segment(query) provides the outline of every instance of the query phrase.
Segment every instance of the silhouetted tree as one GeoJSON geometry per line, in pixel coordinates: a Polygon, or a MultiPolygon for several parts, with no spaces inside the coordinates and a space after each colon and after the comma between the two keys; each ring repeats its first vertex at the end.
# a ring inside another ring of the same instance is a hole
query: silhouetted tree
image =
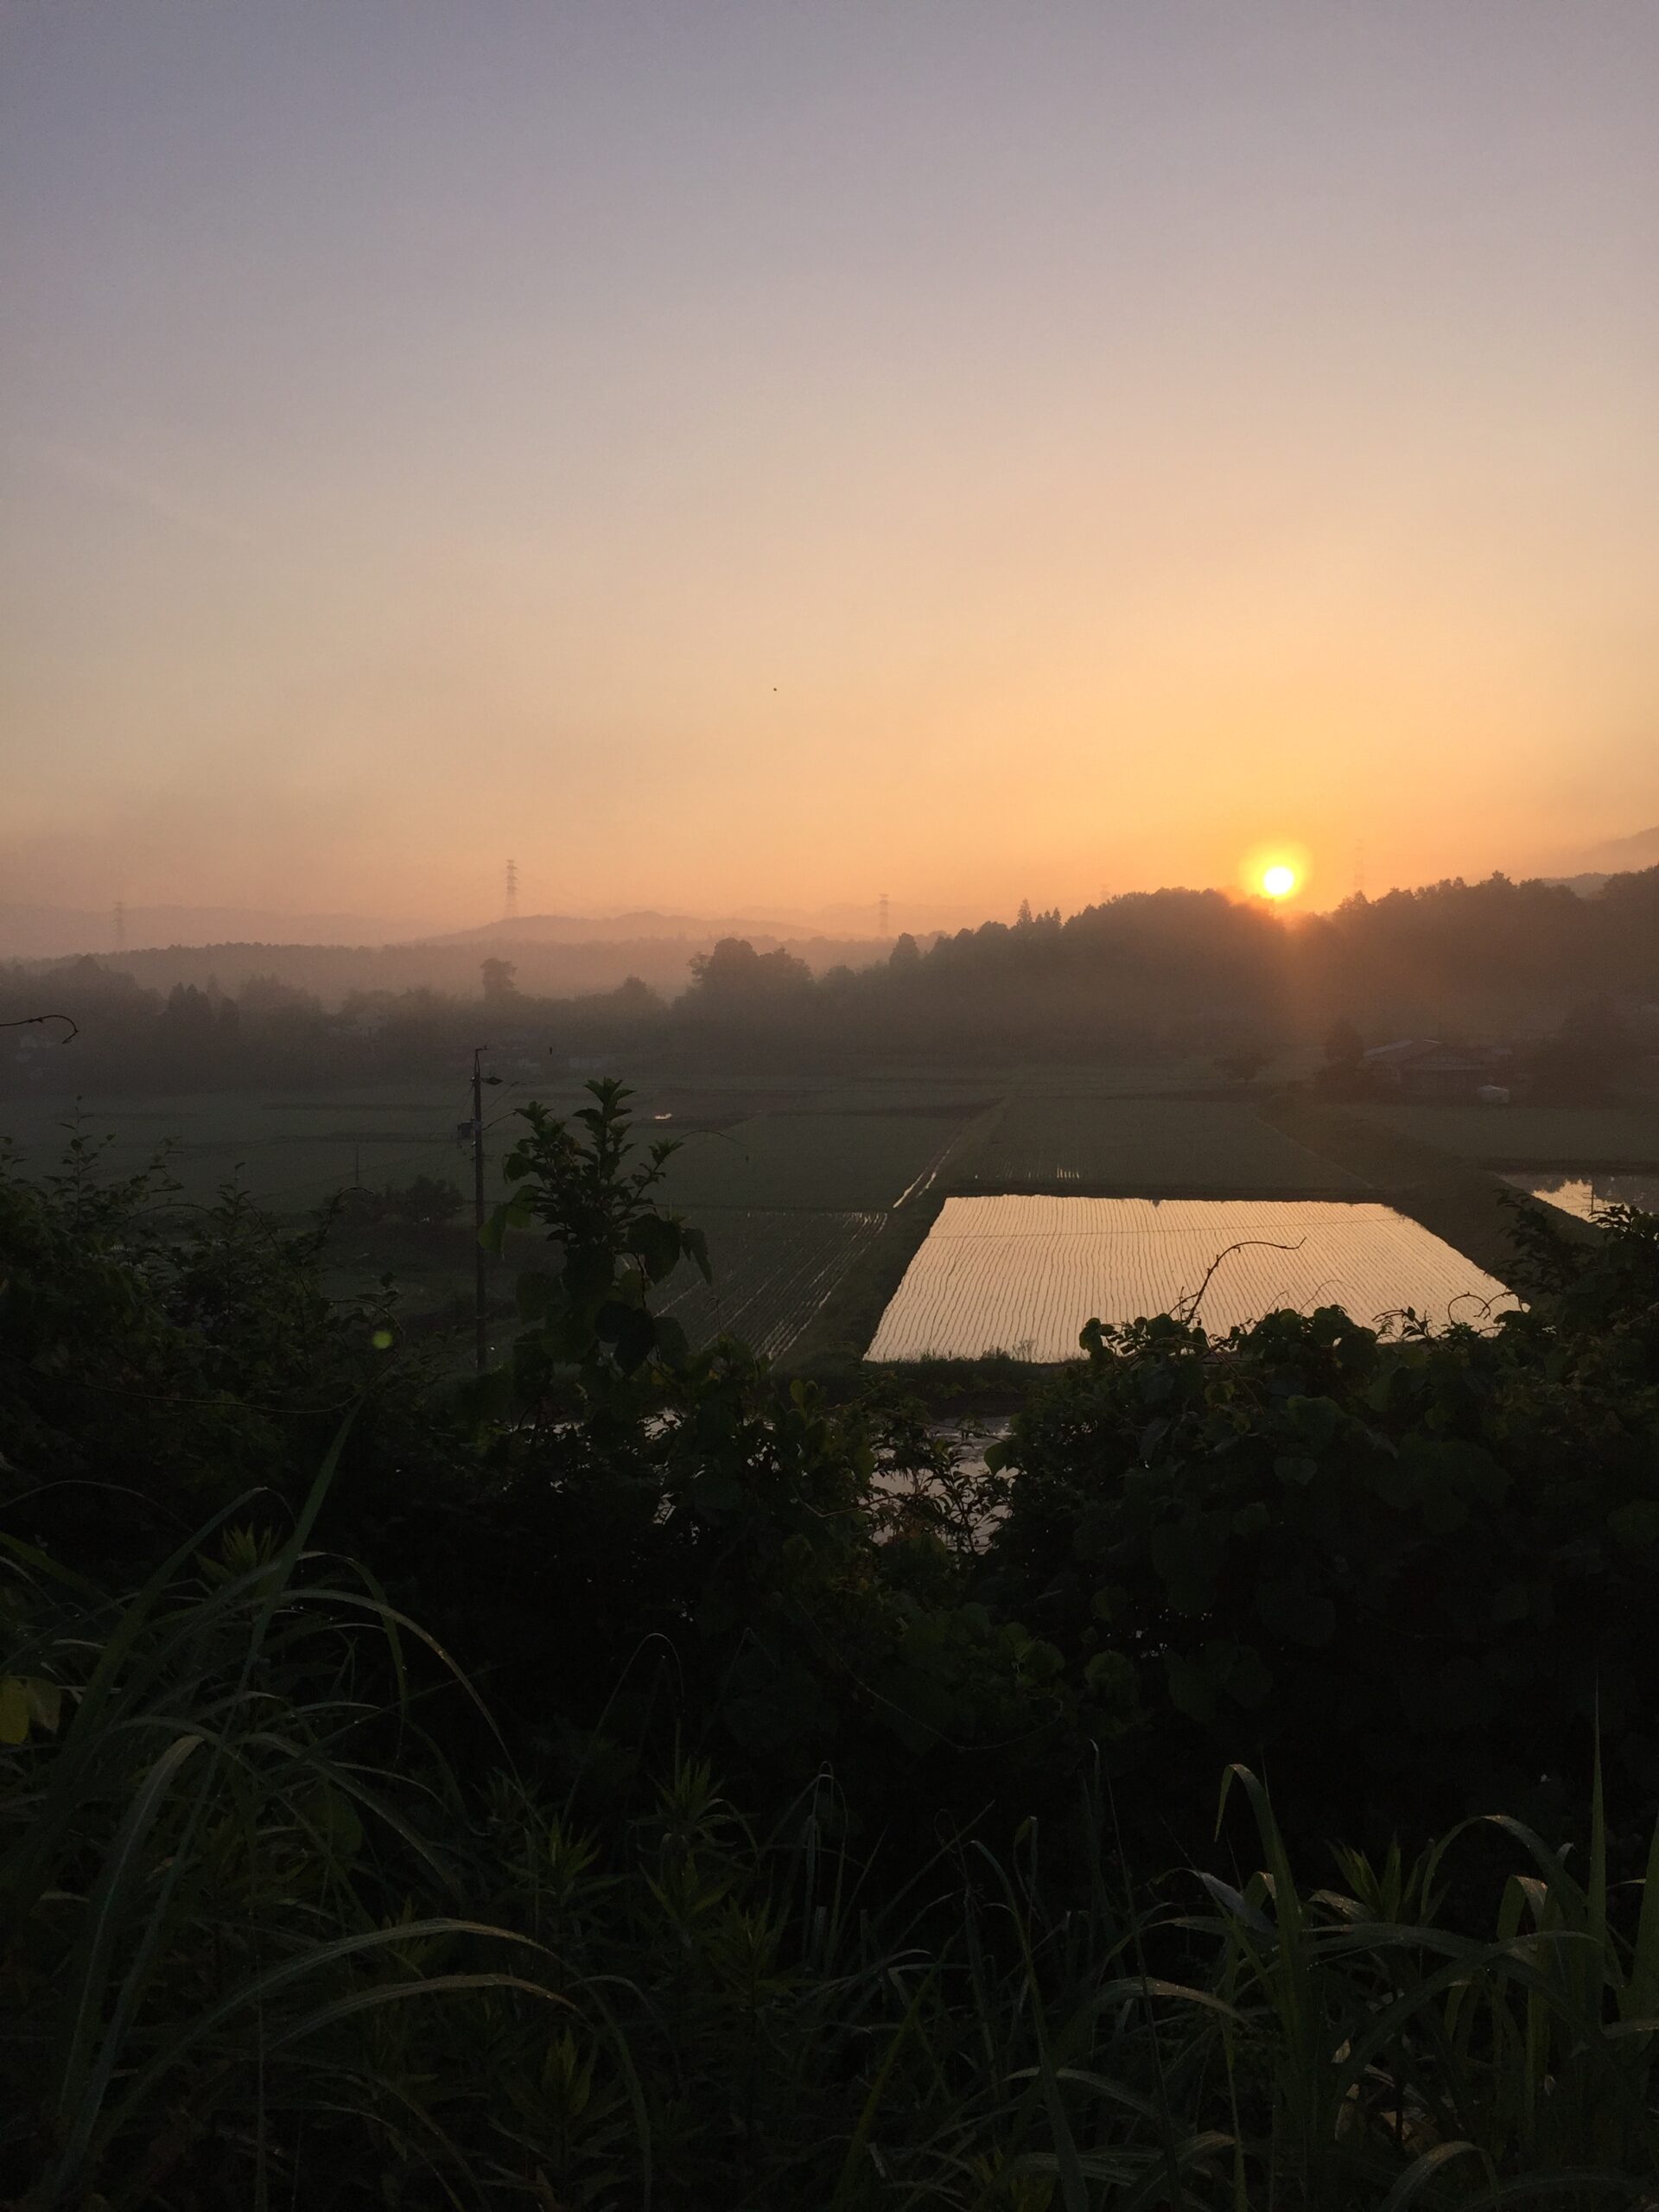
{"type": "Polygon", "coordinates": [[[813,980],[809,965],[781,947],[760,955],[747,939],[721,939],[709,954],[694,954],[690,963],[693,980],[693,994],[713,1004],[743,1005],[797,995],[810,988],[813,980]]]}

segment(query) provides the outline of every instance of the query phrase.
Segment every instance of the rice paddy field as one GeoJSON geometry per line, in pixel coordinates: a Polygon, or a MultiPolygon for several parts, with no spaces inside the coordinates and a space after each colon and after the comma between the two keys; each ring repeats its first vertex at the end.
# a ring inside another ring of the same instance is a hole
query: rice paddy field
{"type": "MultiPolygon", "coordinates": [[[[1493,1276],[1405,1215],[1414,1212],[1498,1268],[1507,1247],[1489,1224],[1497,1171],[1582,1217],[1611,1199],[1659,1200],[1659,1109],[1365,1105],[1285,1116],[1265,1084],[1243,1093],[1217,1080],[1211,1067],[1166,1061],[1139,1067],[896,1068],[851,1076],[686,1072],[642,1079],[634,1104],[639,1136],[680,1138],[664,1194],[706,1231],[716,1271],[712,1287],[688,1272],[668,1287],[671,1306],[696,1342],[728,1330],[784,1357],[834,1300],[810,1357],[974,1357],[995,1349],[1042,1361],[1074,1356],[1082,1321],[1163,1310],[1195,1289],[1219,1249],[1243,1239],[1205,1291],[1203,1318],[1221,1329],[1276,1304],[1343,1303],[1364,1319],[1406,1305],[1441,1319],[1460,1298],[1502,1295],[1493,1276]],[[1433,1174],[1426,1145],[1455,1179],[1465,1213],[1425,1201],[1433,1174]]],[[[109,1166],[128,1173],[164,1149],[186,1203],[202,1203],[232,1179],[279,1216],[305,1218],[354,1181],[377,1188],[434,1176],[470,1192],[470,1155],[455,1134],[470,1110],[466,1068],[422,1080],[306,1094],[207,1093],[84,1101],[79,1126],[110,1141],[109,1166]]],[[[407,1287],[407,1311],[436,1319],[461,1311],[471,1294],[471,1232],[466,1215],[420,1231],[386,1224],[340,1232],[339,1281],[355,1289],[390,1271],[407,1287]]],[[[524,1071],[488,1093],[490,1195],[530,1096],[566,1113],[586,1102],[582,1077],[524,1071]]],[[[36,1173],[60,1156],[73,1104],[32,1099],[0,1105],[0,1126],[36,1173]]],[[[513,1262],[496,1271],[504,1299],[513,1262]]]]}
{"type": "MultiPolygon", "coordinates": [[[[470,1150],[457,1141],[456,1129],[472,1111],[466,1071],[432,1085],[406,1084],[312,1096],[209,1092],[105,1101],[10,1102],[0,1109],[0,1133],[9,1136],[31,1172],[50,1171],[74,1128],[108,1144],[107,1164],[117,1172],[133,1173],[163,1151],[188,1203],[207,1201],[226,1180],[238,1179],[257,1201],[283,1213],[307,1212],[356,1180],[376,1186],[427,1175],[470,1179],[470,1150]]],[[[812,1093],[801,1091],[785,1110],[753,1115],[741,1094],[642,1090],[635,1106],[639,1136],[680,1140],[667,1185],[671,1203],[683,1207],[855,1210],[887,1206],[934,1168],[964,1128],[962,1111],[873,1111],[874,1100],[838,1110],[813,1110],[812,1093]]],[[[533,1096],[561,1113],[591,1103],[576,1078],[505,1082],[486,1093],[491,1182],[521,1128],[516,1112],[533,1096]]]]}
{"type": "Polygon", "coordinates": [[[1353,1108],[1355,1113],[1399,1134],[1474,1161],[1502,1167],[1551,1166],[1578,1173],[1598,1167],[1659,1170],[1659,1106],[1559,1107],[1526,1104],[1492,1108],[1478,1105],[1367,1104],[1353,1108]]]}
{"type": "MultiPolygon", "coordinates": [[[[808,1078],[642,1084],[635,1104],[638,1135],[679,1139],[664,1193],[707,1234],[715,1274],[712,1286],[688,1269],[668,1287],[669,1306],[697,1344],[734,1332],[772,1357],[785,1351],[872,1243],[893,1209],[926,1190],[953,1147],[997,1102],[983,1083],[949,1077],[851,1083],[808,1078]]],[[[301,1096],[212,1092],[81,1101],[12,1101],[0,1107],[0,1127],[30,1173],[51,1173],[75,1128],[104,1145],[107,1172],[133,1173],[162,1153],[183,1205],[207,1204],[225,1184],[237,1181],[264,1207],[290,1220],[311,1217],[348,1185],[404,1185],[421,1176],[454,1182],[470,1200],[471,1154],[456,1132],[471,1110],[467,1070],[448,1078],[301,1096]]],[[[472,1295],[473,1238],[465,1211],[450,1224],[345,1224],[335,1233],[331,1278],[338,1294],[362,1294],[389,1272],[399,1281],[406,1316],[429,1321],[465,1314],[472,1295]]],[[[537,1077],[494,1087],[486,1094],[488,1195],[501,1195],[500,1163],[519,1131],[515,1111],[534,1096],[558,1112],[589,1103],[579,1077],[537,1077]]],[[[504,1294],[511,1281],[512,1258],[496,1272],[504,1294]]],[[[513,1325],[503,1321],[499,1351],[513,1325]]]]}
{"type": "Polygon", "coordinates": [[[788,1350],[861,1253],[868,1248],[887,1218],[884,1211],[749,1211],[732,1209],[705,1214],[701,1222],[708,1238],[714,1281],[706,1283],[698,1270],[684,1265],[664,1286],[657,1304],[678,1319],[694,1344],[706,1344],[721,1333],[736,1335],[771,1358],[788,1350]]]}
{"type": "Polygon", "coordinates": [[[879,1112],[868,1103],[836,1112],[791,1109],[738,1122],[728,1128],[694,1129],[669,1165],[664,1195],[705,1231],[715,1281],[707,1285],[695,1270],[684,1268],[669,1282],[666,1305],[696,1344],[733,1332],[773,1358],[789,1351],[897,1210],[921,1198],[973,1124],[970,1110],[945,1116],[925,1110],[879,1112]]]}
{"type": "Polygon", "coordinates": [[[1061,1191],[1225,1196],[1360,1193],[1364,1187],[1359,1179],[1271,1127],[1241,1100],[1062,1095],[1023,1090],[1007,1100],[982,1143],[965,1154],[952,1179],[955,1188],[981,1192],[1061,1191]]]}
{"type": "MultiPolygon", "coordinates": [[[[371,1087],[317,1096],[217,1092],[75,1102],[9,1102],[0,1109],[0,1131],[10,1138],[30,1172],[50,1172],[74,1128],[97,1141],[110,1140],[105,1160],[118,1173],[134,1173],[162,1153],[186,1203],[207,1203],[226,1181],[238,1180],[259,1204],[283,1215],[309,1212],[355,1180],[377,1187],[425,1176],[459,1179],[470,1173],[469,1156],[457,1143],[456,1128],[471,1113],[467,1074],[444,1082],[371,1087]]],[[[503,1084],[491,1091],[486,1112],[500,1131],[493,1147],[498,1161],[511,1140],[511,1114],[533,1093],[557,1108],[578,1103],[575,1084],[503,1084]]]]}
{"type": "Polygon", "coordinates": [[[694,1211],[716,1207],[862,1211],[890,1207],[934,1175],[964,1129],[963,1120],[924,1114],[800,1112],[768,1115],[722,1129],[691,1133],[670,1164],[665,1189],[670,1204],[694,1211]]]}
{"type": "Polygon", "coordinates": [[[867,1353],[868,1360],[978,1359],[998,1351],[1035,1363],[1076,1357],[1080,1329],[1092,1318],[1116,1323],[1166,1312],[1203,1291],[1198,1316],[1215,1335],[1277,1311],[1337,1304],[1366,1322],[1411,1309],[1440,1326],[1454,1319],[1487,1326],[1493,1313],[1514,1303],[1504,1287],[1424,1228],[1383,1205],[1361,1202],[1156,1200],[1022,1194],[948,1199],[887,1308],[867,1353]]]}

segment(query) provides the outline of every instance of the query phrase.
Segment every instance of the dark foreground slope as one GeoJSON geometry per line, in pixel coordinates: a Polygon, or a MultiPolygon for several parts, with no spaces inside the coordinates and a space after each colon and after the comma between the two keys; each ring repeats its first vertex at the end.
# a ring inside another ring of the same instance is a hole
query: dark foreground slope
{"type": "Polygon", "coordinates": [[[1276,1317],[1223,1344],[1169,1319],[1090,1335],[1083,1363],[1033,1391],[1001,1466],[973,1478],[902,1405],[826,1408],[728,1343],[692,1357],[652,1293],[696,1249],[603,1086],[583,1123],[536,1125],[519,1156],[522,1227],[548,1233],[511,1370],[457,1392],[399,1339],[394,1301],[332,1307],[317,1287],[320,1250],[235,1203],[179,1220],[149,1180],[110,1185],[83,1151],[57,1182],[0,1184],[5,1654],[0,1662],[0,2192],[29,2206],[230,2202],[731,2206],[1476,2205],[1523,2179],[1546,2204],[1641,2203],[1659,2160],[1651,2017],[1659,2008],[1659,1913],[1640,1885],[1659,1789],[1650,1699],[1659,1620],[1659,1230],[1632,1216],[1576,1249],[1519,1217],[1534,1305],[1493,1335],[1382,1341],[1336,1313],[1276,1317]],[[1532,1825],[1478,1823],[1421,1861],[1427,1836],[1497,1810],[1532,1825]],[[1216,1780],[1230,1760],[1249,1766],[1215,1832],[1216,1780]]]}

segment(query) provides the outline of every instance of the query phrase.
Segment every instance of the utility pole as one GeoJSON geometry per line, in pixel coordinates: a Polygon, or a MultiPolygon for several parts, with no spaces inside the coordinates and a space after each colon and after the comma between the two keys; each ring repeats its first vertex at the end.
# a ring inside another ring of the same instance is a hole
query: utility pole
{"type": "Polygon", "coordinates": [[[473,1058],[472,1092],[474,1192],[475,1363],[477,1374],[484,1374],[487,1362],[486,1313],[486,1264],[482,1236],[486,1217],[482,1097],[484,1079],[480,1057],[487,1046],[475,1047],[473,1058]]]}

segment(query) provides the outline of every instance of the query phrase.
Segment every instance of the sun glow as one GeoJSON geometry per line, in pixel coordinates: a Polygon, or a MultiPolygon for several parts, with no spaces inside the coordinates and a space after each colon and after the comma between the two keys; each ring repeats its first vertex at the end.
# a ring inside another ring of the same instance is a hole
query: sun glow
{"type": "Polygon", "coordinates": [[[1303,902],[1317,874],[1310,848],[1281,831],[1245,848],[1239,855],[1236,880],[1237,893],[1247,899],[1280,906],[1303,902]]]}

